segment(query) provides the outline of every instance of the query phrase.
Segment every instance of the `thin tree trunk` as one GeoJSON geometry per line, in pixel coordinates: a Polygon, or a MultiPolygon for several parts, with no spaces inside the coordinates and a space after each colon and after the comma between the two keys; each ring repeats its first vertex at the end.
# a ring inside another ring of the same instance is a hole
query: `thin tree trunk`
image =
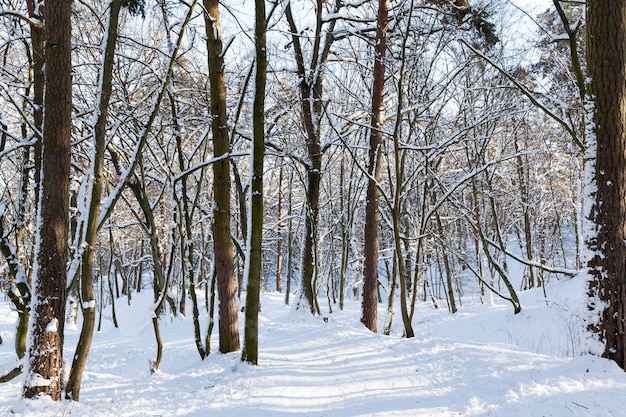
{"type": "Polygon", "coordinates": [[[292,194],[293,178],[293,172],[290,172],[288,192],[287,211],[288,224],[287,227],[287,268],[286,279],[285,302],[286,305],[289,305],[290,301],[291,285],[291,278],[293,262],[293,233],[292,212],[293,214],[292,202],[293,192],[292,194]]]}
{"type": "Polygon", "coordinates": [[[275,284],[275,289],[279,294],[282,290],[282,286],[283,242],[284,227],[282,222],[283,218],[283,188],[284,170],[282,164],[279,171],[278,200],[277,217],[279,221],[277,235],[278,233],[277,250],[275,284]]]}
{"type": "Polygon", "coordinates": [[[246,298],[244,347],[242,353],[242,360],[256,365],[258,361],[258,314],[260,310],[260,289],[262,270],[262,241],[264,208],[263,195],[263,173],[265,149],[264,141],[265,109],[265,96],[267,72],[265,0],[255,0],[255,43],[256,57],[255,94],[253,108],[253,138],[251,162],[251,172],[249,234],[249,253],[247,261],[248,280],[246,298]]]}
{"type": "Polygon", "coordinates": [[[66,389],[66,398],[78,401],[80,392],[82,377],[92,340],[95,323],[96,311],[95,297],[93,293],[93,269],[95,248],[98,230],[98,224],[104,180],[104,158],[106,138],[106,127],[108,115],[108,110],[112,89],[112,73],[119,15],[123,0],[113,0],[110,5],[109,20],[104,54],[102,63],[100,99],[98,105],[98,117],[95,124],[94,131],[93,175],[91,186],[90,198],[88,202],[88,216],[86,222],[85,244],[81,264],[81,293],[83,322],[66,389]]]}
{"type": "Polygon", "coordinates": [[[45,78],[43,70],[45,58],[44,55],[44,43],[46,34],[44,28],[44,17],[38,14],[43,8],[38,6],[41,4],[36,0],[28,0],[27,5],[29,17],[41,20],[41,25],[30,23],[31,38],[31,42],[33,53],[33,122],[35,142],[34,149],[34,165],[35,169],[34,176],[34,192],[35,202],[39,201],[40,184],[41,174],[42,146],[43,118],[45,78]]]}
{"type": "MultiPolygon", "coordinates": [[[[523,216],[523,221],[526,255],[528,261],[533,261],[532,236],[532,227],[530,211],[530,204],[528,190],[528,183],[522,156],[518,155],[516,159],[517,165],[517,169],[523,216]]],[[[531,288],[535,287],[535,276],[533,267],[529,266],[528,288],[531,288]]],[[[515,151],[519,153],[519,148],[516,139],[515,142],[515,151]]],[[[536,285],[540,285],[538,281],[536,285]]]]}
{"type": "MultiPolygon", "coordinates": [[[[30,74],[33,89],[32,94],[32,101],[34,150],[34,164],[30,160],[30,150],[26,147],[23,153],[21,185],[17,207],[17,217],[14,222],[16,229],[14,246],[8,242],[1,223],[3,215],[0,215],[0,251],[5,257],[9,271],[9,283],[12,289],[8,294],[18,314],[18,323],[16,331],[15,346],[16,355],[19,359],[23,358],[26,352],[26,344],[30,314],[30,303],[31,291],[29,287],[30,279],[26,275],[17,256],[20,251],[23,235],[26,225],[24,218],[27,208],[27,198],[30,187],[30,178],[31,164],[34,165],[34,185],[33,200],[38,203],[41,174],[41,159],[45,79],[43,74],[44,60],[44,43],[45,35],[43,23],[45,18],[37,13],[42,9],[36,9],[34,0],[27,0],[27,7],[28,15],[32,19],[30,24],[32,56],[32,70],[30,74]]],[[[22,362],[18,366],[0,378],[0,382],[6,382],[22,374],[22,362]]],[[[6,144],[7,134],[7,127],[4,123],[0,123],[3,133],[0,142],[3,151],[6,144]]],[[[27,140],[28,131],[26,121],[22,125],[22,137],[27,140]]],[[[31,95],[28,88],[26,95],[31,95]]]]}
{"type": "MultiPolygon", "coordinates": [[[[324,67],[327,61],[334,38],[333,30],[338,19],[331,19],[325,32],[323,28],[326,23],[323,18],[324,0],[316,0],[315,17],[315,33],[313,37],[312,54],[309,68],[305,63],[300,33],[294,20],[290,3],[284,8],[291,35],[299,80],[301,117],[306,135],[306,142],[308,157],[308,163],[306,164],[307,180],[305,227],[302,255],[300,291],[298,302],[298,308],[308,308],[313,315],[318,309],[314,286],[314,278],[317,272],[316,257],[317,224],[319,211],[320,185],[322,162],[321,135],[321,121],[323,114],[323,104],[322,100],[324,67]]],[[[335,13],[339,12],[341,1],[336,0],[333,8],[335,13]]]]}
{"type": "MultiPolygon", "coordinates": [[[[446,277],[447,291],[447,296],[451,314],[457,312],[457,308],[454,294],[452,278],[453,273],[450,264],[447,252],[443,247],[442,254],[443,260],[446,277]]],[[[438,230],[441,237],[445,236],[441,219],[441,217],[437,211],[435,214],[438,230]]]]}

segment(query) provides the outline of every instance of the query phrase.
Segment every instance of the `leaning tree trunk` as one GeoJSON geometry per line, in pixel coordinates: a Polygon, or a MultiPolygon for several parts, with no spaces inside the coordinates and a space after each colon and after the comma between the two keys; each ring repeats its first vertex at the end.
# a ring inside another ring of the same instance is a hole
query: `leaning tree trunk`
{"type": "Polygon", "coordinates": [[[380,190],[379,185],[381,174],[381,149],[383,137],[382,127],[383,123],[383,107],[385,73],[386,37],[388,22],[388,0],[379,0],[378,9],[373,76],[372,99],[368,175],[365,221],[364,250],[364,279],[361,322],[372,332],[377,332],[378,277],[378,226],[380,190]]]}
{"type": "Polygon", "coordinates": [[[32,398],[41,394],[56,401],[61,399],[63,359],[63,344],[66,292],[66,275],[69,223],[69,188],[72,96],[71,57],[71,1],[51,0],[46,2],[45,13],[46,47],[45,51],[46,87],[44,102],[44,117],[41,197],[38,206],[38,252],[36,256],[36,273],[30,330],[31,341],[29,352],[28,372],[24,384],[23,397],[32,398]]]}
{"type": "Polygon", "coordinates": [[[213,182],[214,205],[212,226],[214,241],[215,267],[216,272],[219,302],[219,326],[220,352],[225,353],[240,350],[237,304],[236,300],[237,290],[234,268],[234,253],[230,230],[230,201],[231,193],[229,160],[227,156],[229,152],[229,139],[226,108],[226,95],[223,50],[222,46],[219,4],[218,0],[204,0],[204,14],[206,30],[211,104],[212,130],[215,158],[222,158],[213,164],[214,177],[213,182]]]}
{"type": "Polygon", "coordinates": [[[597,311],[600,320],[589,325],[604,343],[604,356],[614,360],[620,367],[625,368],[626,340],[624,321],[626,314],[626,236],[626,109],[623,104],[626,98],[626,1],[587,0],[587,62],[590,79],[590,95],[594,103],[589,143],[596,139],[595,172],[595,184],[597,190],[591,216],[595,222],[597,235],[588,241],[593,256],[589,263],[591,278],[589,287],[591,308],[597,311]]]}
{"type": "Polygon", "coordinates": [[[109,20],[101,73],[101,88],[98,106],[98,115],[94,128],[93,174],[86,226],[85,241],[81,264],[81,293],[83,320],[80,336],[74,357],[66,390],[67,398],[78,401],[83,373],[92,341],[96,314],[96,305],[93,290],[93,273],[94,255],[98,230],[98,225],[104,181],[104,163],[108,110],[112,89],[112,72],[119,14],[122,4],[122,0],[113,0],[110,4],[109,20]]]}

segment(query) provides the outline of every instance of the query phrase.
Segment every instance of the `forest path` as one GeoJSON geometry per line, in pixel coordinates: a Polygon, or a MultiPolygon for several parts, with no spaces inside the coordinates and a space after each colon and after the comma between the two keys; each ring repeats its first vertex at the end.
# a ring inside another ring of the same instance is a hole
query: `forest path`
{"type": "Polygon", "coordinates": [[[302,314],[286,311],[280,295],[269,295],[264,298],[263,313],[261,317],[260,366],[233,385],[243,384],[240,407],[234,415],[247,416],[267,412],[274,416],[304,415],[341,417],[348,416],[538,416],[532,405],[549,410],[553,405],[579,411],[577,415],[597,415],[597,404],[579,404],[579,392],[600,389],[597,381],[580,382],[579,377],[586,372],[587,361],[582,361],[572,368],[572,361],[525,351],[507,344],[466,343],[440,338],[420,338],[419,331],[414,339],[377,335],[343,321],[346,315],[329,315],[328,322],[302,314]],[[593,414],[584,414],[586,406],[593,414]]]}
{"type": "MultiPolygon", "coordinates": [[[[118,318],[123,327],[115,329],[107,322],[102,331],[96,333],[84,377],[80,403],[20,402],[21,378],[0,386],[0,416],[171,417],[288,417],[292,416],[329,417],[369,416],[374,417],[519,417],[566,416],[626,417],[622,401],[626,386],[626,375],[609,361],[591,356],[568,359],[540,353],[504,342],[511,334],[529,339],[531,345],[557,346],[556,339],[546,340],[547,335],[559,330],[553,326],[555,309],[546,307],[545,301],[514,316],[507,306],[478,306],[452,316],[440,311],[429,312],[426,307],[419,311],[421,322],[415,325],[416,337],[411,339],[370,333],[358,322],[359,304],[350,302],[344,311],[327,315],[328,321],[292,310],[284,305],[283,294],[264,294],[260,321],[259,366],[240,362],[240,353],[217,354],[217,335],[213,335],[213,353],[202,362],[195,348],[191,318],[163,319],[161,329],[165,345],[161,369],[154,376],[149,373],[149,361],[154,357],[155,345],[146,304],[134,300],[132,306],[119,305],[118,318]],[[528,330],[527,323],[534,323],[534,331],[528,330]]],[[[10,337],[15,318],[5,304],[0,304],[0,330],[6,342],[0,346],[0,363],[9,363],[13,355],[10,337]]],[[[70,333],[66,339],[66,354],[71,354],[78,333],[70,333]]]]}

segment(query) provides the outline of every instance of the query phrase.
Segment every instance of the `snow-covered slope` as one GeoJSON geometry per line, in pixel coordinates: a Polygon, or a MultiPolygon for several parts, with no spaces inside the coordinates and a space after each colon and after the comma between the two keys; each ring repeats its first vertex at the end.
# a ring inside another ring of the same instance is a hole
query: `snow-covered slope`
{"type": "MultiPolygon", "coordinates": [[[[216,416],[239,417],[290,416],[498,416],[503,417],[626,416],[626,374],[611,362],[597,357],[580,355],[582,331],[577,312],[584,308],[584,286],[577,280],[555,282],[547,289],[548,302],[540,289],[522,293],[523,311],[516,316],[504,301],[465,306],[455,316],[424,303],[415,312],[415,339],[403,339],[398,326],[393,336],[371,334],[359,324],[359,303],[348,303],[346,310],[326,315],[327,321],[290,310],[283,302],[283,294],[268,293],[262,296],[263,310],[260,317],[260,365],[256,367],[241,363],[238,354],[212,354],[202,362],[195,349],[191,319],[179,318],[161,320],[165,347],[161,370],[152,376],[148,370],[156,352],[148,311],[149,299],[136,299],[129,308],[122,299],[117,303],[120,329],[114,329],[106,311],[102,331],[96,334],[84,377],[80,403],[20,400],[21,379],[0,386],[0,416],[216,416]]],[[[16,316],[5,303],[0,303],[0,333],[5,341],[0,347],[0,367],[13,365],[13,330],[16,316]]],[[[71,357],[77,338],[77,330],[69,330],[66,339],[67,357],[71,357]]]]}

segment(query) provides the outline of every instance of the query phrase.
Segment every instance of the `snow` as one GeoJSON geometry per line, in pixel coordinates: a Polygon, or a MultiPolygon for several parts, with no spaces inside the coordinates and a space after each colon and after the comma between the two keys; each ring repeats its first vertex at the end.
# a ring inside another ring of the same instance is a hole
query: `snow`
{"type": "Polygon", "coordinates": [[[58,322],[57,318],[53,318],[48,324],[46,328],[46,332],[49,333],[56,333],[58,329],[58,322]]]}
{"type": "MultiPolygon", "coordinates": [[[[391,337],[370,333],[360,323],[360,302],[346,300],[346,310],[317,317],[292,312],[283,302],[284,294],[263,293],[260,317],[259,363],[257,367],[240,362],[240,353],[217,354],[217,334],[212,335],[213,352],[202,362],[193,342],[192,320],[178,317],[160,319],[165,352],[160,370],[151,376],[149,364],[156,348],[147,309],[153,303],[149,291],[134,295],[131,307],[122,302],[116,305],[120,328],[113,328],[108,310],[104,312],[103,329],[95,334],[83,381],[80,402],[25,401],[21,399],[22,378],[0,385],[0,415],[24,416],[219,416],[238,417],[295,416],[430,416],[434,417],[471,416],[521,417],[552,416],[626,416],[626,409],[621,398],[626,389],[626,374],[611,361],[579,352],[585,335],[578,316],[586,307],[584,278],[579,277],[552,283],[546,289],[549,298],[544,298],[542,289],[520,292],[523,311],[515,316],[507,302],[480,304],[467,299],[458,313],[453,315],[428,303],[418,305],[414,318],[415,338],[402,339],[399,319],[391,337]]],[[[13,342],[16,315],[5,300],[0,305],[0,333],[5,341],[0,347],[0,364],[14,361],[13,342]]],[[[65,360],[73,355],[79,331],[66,329],[65,360]]]]}
{"type": "Polygon", "coordinates": [[[53,381],[54,380],[44,378],[40,374],[36,373],[30,377],[30,378],[28,382],[23,385],[26,387],[46,387],[51,385],[53,381]]]}

